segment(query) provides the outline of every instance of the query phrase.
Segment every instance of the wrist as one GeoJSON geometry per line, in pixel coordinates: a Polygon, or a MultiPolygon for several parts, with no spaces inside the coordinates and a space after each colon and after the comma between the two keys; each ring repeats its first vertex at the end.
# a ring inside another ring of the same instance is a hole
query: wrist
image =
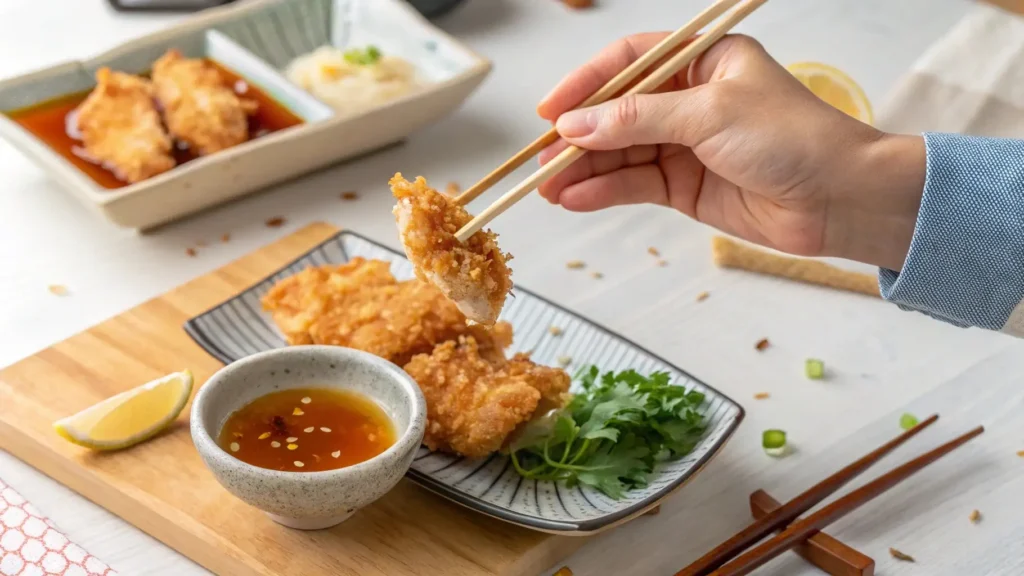
{"type": "Polygon", "coordinates": [[[924,190],[926,169],[926,154],[923,136],[884,134],[860,146],[849,159],[844,171],[848,177],[833,192],[830,198],[824,255],[839,257],[900,271],[910,247],[924,190]]]}

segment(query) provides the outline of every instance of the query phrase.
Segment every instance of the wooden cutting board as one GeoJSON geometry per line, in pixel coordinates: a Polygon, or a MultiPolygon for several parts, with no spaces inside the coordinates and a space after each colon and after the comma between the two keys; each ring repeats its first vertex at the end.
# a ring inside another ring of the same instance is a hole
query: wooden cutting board
{"type": "Polygon", "coordinates": [[[192,342],[181,328],[184,321],[245,289],[338,231],[328,224],[313,224],[214,272],[207,274],[0,371],[0,447],[121,517],[215,573],[226,575],[448,575],[536,575],[579,548],[584,539],[534,532],[495,520],[440,498],[405,480],[386,496],[333,529],[314,532],[295,531],[280,526],[225,491],[203,465],[192,444],[188,426],[188,406],[168,432],[135,447],[117,453],[93,453],[64,441],[53,430],[50,423],[117,393],[173,371],[192,369],[198,386],[222,366],[192,342]]]}

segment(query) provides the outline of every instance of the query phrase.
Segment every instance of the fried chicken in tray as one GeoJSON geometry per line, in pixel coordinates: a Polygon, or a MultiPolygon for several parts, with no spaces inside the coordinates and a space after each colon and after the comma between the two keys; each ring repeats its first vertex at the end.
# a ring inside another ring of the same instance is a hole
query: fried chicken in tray
{"type": "Polygon", "coordinates": [[[468,323],[465,315],[434,286],[418,279],[400,282],[393,277],[386,262],[354,258],[346,264],[312,267],[276,283],[261,300],[290,345],[321,344],[345,346],[366,351],[403,366],[423,390],[428,406],[428,423],[424,442],[429,448],[478,458],[500,449],[516,427],[532,418],[535,413],[564,405],[570,380],[564,370],[536,365],[523,353],[508,359],[504,351],[512,344],[513,329],[506,321],[489,326],[468,323]]]}
{"type": "Polygon", "coordinates": [[[153,99],[153,85],[146,79],[100,67],[96,74],[97,85],[81,105],[77,115],[77,122],[86,153],[91,160],[98,162],[110,170],[120,179],[130,183],[138,182],[167,171],[176,166],[172,153],[172,141],[164,131],[159,113],[153,99]]]}
{"type": "Polygon", "coordinates": [[[455,233],[472,219],[471,215],[451,198],[429,187],[422,176],[410,183],[397,173],[390,181],[392,191],[397,200],[393,211],[407,256],[414,265],[418,277],[438,287],[469,319],[484,325],[494,324],[512,287],[511,275],[507,262],[512,256],[502,253],[497,244],[497,235],[489,231],[476,232],[464,245],[455,238],[455,233]]]}
{"type": "Polygon", "coordinates": [[[247,141],[249,137],[248,117],[257,111],[257,103],[240,97],[226,84],[217,69],[205,59],[185,59],[178,50],[171,49],[154,63],[152,75],[157,100],[163,108],[167,129],[174,138],[187,145],[199,155],[207,155],[247,141]]]}

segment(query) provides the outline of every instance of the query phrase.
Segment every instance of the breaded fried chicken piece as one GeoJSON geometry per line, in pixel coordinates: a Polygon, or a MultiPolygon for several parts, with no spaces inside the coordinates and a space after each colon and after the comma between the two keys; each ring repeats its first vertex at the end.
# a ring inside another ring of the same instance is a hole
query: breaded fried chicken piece
{"type": "Polygon", "coordinates": [[[172,142],[162,126],[160,116],[153,99],[153,85],[146,80],[133,75],[116,72],[104,67],[96,72],[97,85],[78,109],[77,121],[86,152],[95,160],[113,172],[120,179],[130,183],[135,183],[169,170],[176,165],[172,153],[172,142]]]}
{"type": "Polygon", "coordinates": [[[154,63],[152,76],[157,98],[163,107],[165,121],[172,136],[185,143],[199,155],[205,155],[237,145],[248,140],[248,116],[254,113],[258,107],[257,102],[241,98],[226,84],[217,69],[204,59],[185,59],[179,51],[171,49],[154,63]]]}
{"type": "Polygon", "coordinates": [[[426,397],[428,417],[424,443],[430,449],[460,454],[472,458],[480,458],[498,450],[518,425],[530,419],[542,401],[550,397],[555,407],[562,405],[569,386],[569,376],[560,369],[539,366],[522,357],[507,361],[482,348],[473,336],[465,335],[457,341],[448,341],[435,347],[432,353],[417,355],[404,368],[416,381],[426,397]]]}
{"type": "Polygon", "coordinates": [[[309,327],[313,343],[345,346],[369,352],[400,365],[409,361],[414,355],[432,350],[436,344],[457,338],[468,329],[465,316],[433,286],[419,280],[410,280],[390,286],[382,286],[345,299],[340,305],[333,306],[309,327]]]}
{"type": "Polygon", "coordinates": [[[308,268],[275,284],[262,299],[263,308],[271,313],[275,323],[291,345],[320,344],[345,346],[369,352],[401,365],[417,354],[431,351],[435,345],[469,332],[486,342],[485,350],[504,361],[504,351],[512,342],[512,326],[501,322],[489,329],[482,326],[468,326],[464,315],[433,286],[419,280],[397,282],[390,272],[388,262],[354,258],[341,266],[328,265],[308,268]]]}
{"type": "Polygon", "coordinates": [[[486,325],[494,324],[512,287],[511,272],[506,263],[512,257],[501,252],[496,241],[497,235],[489,231],[478,231],[463,245],[453,235],[472,218],[467,211],[447,196],[429,187],[422,176],[410,183],[397,173],[389,182],[397,203],[393,210],[406,254],[414,265],[418,277],[435,285],[471,320],[486,325]]]}
{"type": "Polygon", "coordinates": [[[392,286],[398,283],[390,272],[389,264],[383,261],[354,258],[347,263],[337,266],[327,265],[308,268],[299,273],[277,282],[262,299],[262,307],[271,313],[276,324],[285,336],[288,343],[293,345],[312,344],[313,340],[309,332],[312,325],[326,314],[345,304],[346,300],[361,300],[365,298],[364,293],[383,286],[392,286]]]}

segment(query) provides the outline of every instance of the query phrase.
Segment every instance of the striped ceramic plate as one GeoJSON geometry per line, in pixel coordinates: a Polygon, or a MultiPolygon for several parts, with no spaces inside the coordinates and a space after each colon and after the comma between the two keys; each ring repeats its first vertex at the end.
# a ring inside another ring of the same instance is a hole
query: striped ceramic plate
{"type": "MultiPolygon", "coordinates": [[[[496,454],[482,460],[471,460],[421,449],[409,473],[410,479],[443,496],[488,515],[534,529],[565,534],[589,534],[620,523],[649,509],[695,474],[719,450],[742,420],[744,411],[736,402],[626,339],[522,288],[516,288],[515,297],[508,301],[501,316],[515,327],[515,339],[511,352],[533,351],[532,358],[540,364],[555,365],[559,357],[572,357],[574,366],[597,365],[603,370],[635,369],[642,373],[665,371],[671,374],[675,384],[702,391],[708,397],[704,407],[709,423],[706,434],[691,455],[659,466],[648,488],[631,490],[623,500],[613,500],[587,487],[571,487],[548,481],[525,480],[516,473],[506,457],[496,454]],[[560,326],[564,333],[556,337],[549,333],[549,326],[560,326]]],[[[260,300],[273,283],[312,265],[339,264],[353,257],[390,261],[396,279],[412,278],[412,265],[398,253],[351,232],[341,232],[243,293],[188,321],[184,328],[199,345],[225,363],[265,350],[286,345],[269,316],[261,310],[260,300]]]]}

